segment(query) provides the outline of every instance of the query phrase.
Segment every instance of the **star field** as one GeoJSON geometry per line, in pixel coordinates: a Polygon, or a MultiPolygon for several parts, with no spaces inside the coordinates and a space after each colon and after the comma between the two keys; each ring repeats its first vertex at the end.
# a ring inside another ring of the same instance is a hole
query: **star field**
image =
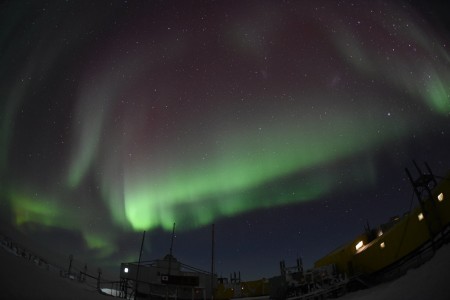
{"type": "Polygon", "coordinates": [[[375,225],[409,209],[412,191],[403,170],[415,159],[426,162],[441,176],[449,170],[450,60],[444,6],[438,3],[374,1],[191,1],[111,1],[5,1],[0,8],[0,144],[0,199],[2,222],[51,248],[117,271],[121,261],[136,260],[142,231],[148,231],[144,254],[146,260],[165,256],[168,249],[173,222],[178,224],[174,255],[184,262],[209,269],[210,225],[216,223],[216,270],[225,276],[239,269],[247,280],[278,275],[278,260],[303,258],[308,268],[317,259],[362,231],[366,220],[375,225]]]}

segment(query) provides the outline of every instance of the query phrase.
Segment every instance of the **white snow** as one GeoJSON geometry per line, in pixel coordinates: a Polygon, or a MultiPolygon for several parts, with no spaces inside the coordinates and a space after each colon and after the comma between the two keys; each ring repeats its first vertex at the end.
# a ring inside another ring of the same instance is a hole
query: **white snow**
{"type": "Polygon", "coordinates": [[[116,297],[123,297],[123,292],[118,290],[106,288],[101,288],[101,291],[106,294],[116,297]]]}
{"type": "Polygon", "coordinates": [[[1,280],[0,299],[26,299],[66,299],[70,300],[81,299],[91,300],[110,299],[114,299],[109,296],[102,295],[94,288],[82,283],[66,278],[60,277],[58,272],[56,272],[50,268],[48,269],[44,266],[37,266],[34,262],[6,251],[4,247],[0,247],[0,276],[1,280]]]}
{"type": "Polygon", "coordinates": [[[403,276],[393,281],[386,283],[367,289],[348,294],[338,299],[345,300],[377,300],[384,299],[425,300],[423,299],[445,300],[450,299],[450,245],[445,245],[438,250],[433,258],[416,269],[411,269],[403,276]]]}

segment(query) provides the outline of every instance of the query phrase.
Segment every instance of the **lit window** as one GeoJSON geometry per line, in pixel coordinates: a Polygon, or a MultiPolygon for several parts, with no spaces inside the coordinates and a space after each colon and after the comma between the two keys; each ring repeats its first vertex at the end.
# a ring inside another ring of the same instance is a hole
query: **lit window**
{"type": "Polygon", "coordinates": [[[419,213],[421,214],[418,214],[418,220],[421,221],[425,218],[424,217],[423,213],[419,213]]]}
{"type": "Polygon", "coordinates": [[[381,249],[385,248],[385,244],[383,241],[380,245],[380,248],[383,248],[381,249]]]}
{"type": "Polygon", "coordinates": [[[443,201],[444,200],[444,196],[443,193],[440,193],[437,198],[439,202],[443,201]]]}
{"type": "Polygon", "coordinates": [[[363,246],[363,241],[359,241],[356,245],[355,247],[357,251],[358,250],[363,246]]]}
{"type": "Polygon", "coordinates": [[[129,271],[129,270],[126,266],[124,269],[124,273],[128,273],[129,271]]]}

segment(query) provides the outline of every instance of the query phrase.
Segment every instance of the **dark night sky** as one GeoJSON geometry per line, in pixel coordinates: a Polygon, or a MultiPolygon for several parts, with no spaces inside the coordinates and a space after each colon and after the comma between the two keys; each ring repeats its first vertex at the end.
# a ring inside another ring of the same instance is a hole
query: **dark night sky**
{"type": "Polygon", "coordinates": [[[427,161],[438,176],[449,171],[450,61],[447,15],[449,6],[443,2],[357,1],[4,1],[0,6],[0,211],[3,228],[12,227],[33,242],[65,256],[72,252],[79,261],[119,272],[119,262],[137,260],[142,232],[147,230],[144,259],[162,258],[169,250],[173,222],[177,224],[174,255],[185,263],[210,270],[211,223],[215,223],[217,273],[227,276],[231,271],[241,271],[244,280],[278,275],[278,263],[282,259],[294,266],[296,257],[302,257],[307,268],[316,260],[361,232],[366,221],[374,226],[408,210],[413,194],[403,168],[412,166],[411,160],[427,161]]]}

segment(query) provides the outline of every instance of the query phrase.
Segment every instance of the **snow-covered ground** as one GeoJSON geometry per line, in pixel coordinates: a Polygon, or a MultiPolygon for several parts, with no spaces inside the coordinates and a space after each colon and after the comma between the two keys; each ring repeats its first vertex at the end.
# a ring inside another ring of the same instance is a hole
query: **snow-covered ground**
{"type": "Polygon", "coordinates": [[[106,294],[109,295],[116,297],[123,297],[123,292],[118,290],[106,288],[101,288],[101,291],[106,294]]]}
{"type": "Polygon", "coordinates": [[[44,265],[40,266],[32,260],[17,255],[13,251],[9,251],[4,247],[0,247],[0,299],[22,300],[23,299],[66,299],[70,300],[81,299],[92,300],[109,299],[113,298],[99,294],[97,290],[86,284],[82,283],[59,276],[59,273],[44,265]]]}
{"type": "Polygon", "coordinates": [[[450,299],[450,245],[445,245],[438,250],[433,258],[429,261],[417,268],[409,270],[405,275],[393,281],[376,286],[368,289],[350,293],[338,299],[345,300],[379,300],[383,299],[422,300],[428,299],[439,300],[446,300],[450,299]]]}

